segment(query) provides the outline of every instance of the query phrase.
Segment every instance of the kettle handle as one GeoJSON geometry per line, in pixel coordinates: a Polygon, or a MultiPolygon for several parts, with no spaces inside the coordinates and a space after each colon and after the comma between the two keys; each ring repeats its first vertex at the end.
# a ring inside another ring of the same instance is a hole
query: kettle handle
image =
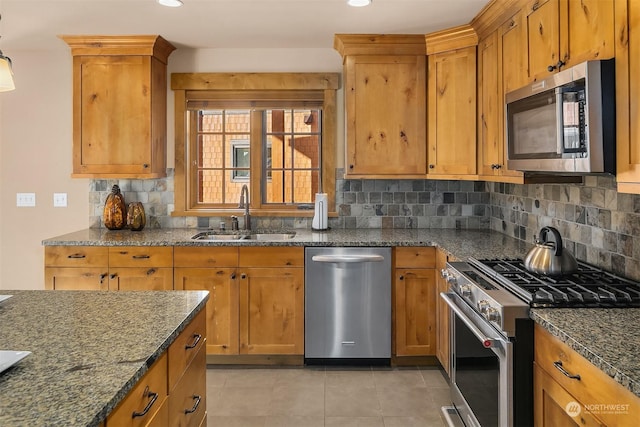
{"type": "Polygon", "coordinates": [[[549,227],[543,227],[540,231],[540,238],[541,242],[546,243],[547,241],[547,232],[551,232],[553,234],[555,243],[555,256],[562,256],[563,245],[560,233],[556,228],[548,226],[549,227]]]}

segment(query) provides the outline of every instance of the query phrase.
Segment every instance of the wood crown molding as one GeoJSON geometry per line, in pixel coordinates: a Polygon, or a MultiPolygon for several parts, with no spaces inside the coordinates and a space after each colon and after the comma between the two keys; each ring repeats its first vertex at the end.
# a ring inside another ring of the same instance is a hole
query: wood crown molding
{"type": "Polygon", "coordinates": [[[284,90],[318,90],[339,89],[340,73],[335,73],[171,73],[171,90],[284,90]]]}
{"type": "Polygon", "coordinates": [[[338,51],[343,58],[347,56],[356,55],[426,55],[426,49],[423,35],[418,35],[372,34],[335,34],[334,39],[334,49],[338,51]]]}
{"type": "Polygon", "coordinates": [[[480,39],[484,38],[489,34],[497,29],[510,18],[526,6],[529,0],[490,0],[485,6],[471,21],[470,25],[474,28],[480,39]]]}
{"type": "Polygon", "coordinates": [[[170,43],[159,35],[110,36],[94,35],[59,35],[58,37],[67,43],[71,49],[72,56],[109,55],[142,55],[151,56],[166,64],[169,56],[176,48],[170,43]]]}
{"type": "Polygon", "coordinates": [[[459,26],[436,32],[428,34],[424,36],[426,44],[426,51],[427,55],[463,48],[474,46],[478,45],[478,37],[474,29],[469,24],[465,24],[459,26]]]}

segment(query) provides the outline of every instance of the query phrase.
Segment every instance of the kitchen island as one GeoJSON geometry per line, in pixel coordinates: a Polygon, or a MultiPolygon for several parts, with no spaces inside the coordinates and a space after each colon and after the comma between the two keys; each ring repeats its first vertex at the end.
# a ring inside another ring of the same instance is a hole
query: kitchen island
{"type": "Polygon", "coordinates": [[[192,291],[147,292],[38,291],[1,290],[1,294],[13,296],[0,303],[0,350],[32,351],[32,354],[0,374],[0,425],[8,427],[57,425],[74,426],[96,426],[103,422],[142,377],[152,364],[164,354],[179,335],[205,306],[208,296],[208,292],[192,291]]]}

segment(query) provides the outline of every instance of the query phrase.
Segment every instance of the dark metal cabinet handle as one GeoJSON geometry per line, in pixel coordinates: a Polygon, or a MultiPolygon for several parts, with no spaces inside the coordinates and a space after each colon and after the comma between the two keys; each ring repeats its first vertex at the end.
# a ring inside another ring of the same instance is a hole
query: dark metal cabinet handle
{"type": "Polygon", "coordinates": [[[579,374],[574,374],[576,375],[571,374],[566,370],[564,368],[561,361],[557,361],[553,362],[553,364],[562,374],[571,379],[581,380],[581,378],[579,374]]]}
{"type": "Polygon", "coordinates": [[[433,164],[429,164],[429,169],[434,169],[435,167],[435,165],[433,164]]]}
{"type": "Polygon", "coordinates": [[[149,269],[146,273],[148,277],[149,276],[152,275],[156,273],[156,269],[154,268],[149,269]]]}
{"type": "Polygon", "coordinates": [[[109,277],[111,278],[109,279],[114,279],[118,276],[117,275],[116,273],[112,273],[109,277]]]}
{"type": "Polygon", "coordinates": [[[132,414],[132,418],[141,417],[146,415],[156,401],[158,397],[158,393],[153,392],[149,391],[147,386],[146,390],[145,388],[145,393],[146,397],[150,398],[149,402],[147,404],[144,409],[140,412],[135,412],[135,410],[132,414]]]}
{"type": "Polygon", "coordinates": [[[185,346],[185,349],[192,349],[196,347],[202,337],[202,335],[198,334],[194,334],[193,337],[194,339],[193,343],[185,346]]]}
{"type": "Polygon", "coordinates": [[[402,274],[400,277],[399,275],[399,280],[404,280],[404,276],[402,274]]]}
{"type": "Polygon", "coordinates": [[[104,279],[106,278],[108,274],[106,273],[104,273],[100,275],[100,284],[103,284],[104,279]]]}
{"type": "Polygon", "coordinates": [[[247,275],[243,273],[242,275],[241,273],[241,279],[246,279],[247,277],[247,275]]]}
{"type": "Polygon", "coordinates": [[[549,65],[547,68],[548,71],[551,72],[556,69],[558,69],[558,70],[566,64],[564,61],[560,60],[557,63],[553,65],[549,65]]]}
{"type": "Polygon", "coordinates": [[[149,165],[145,163],[144,165],[143,163],[143,168],[145,168],[145,169],[149,167],[149,165]]]}
{"type": "Polygon", "coordinates": [[[236,274],[234,273],[232,273],[230,277],[232,280],[236,279],[236,274]]]}
{"type": "Polygon", "coordinates": [[[197,409],[199,405],[201,400],[201,396],[197,395],[193,395],[193,397],[192,397],[195,401],[193,407],[190,409],[185,409],[185,414],[189,414],[194,413],[197,409]]]}
{"type": "Polygon", "coordinates": [[[68,255],[68,258],[71,259],[82,259],[86,258],[86,255],[84,254],[78,253],[74,253],[76,254],[72,254],[68,255]]]}
{"type": "Polygon", "coordinates": [[[151,257],[148,255],[135,255],[131,257],[134,259],[148,259],[151,257]]]}
{"type": "Polygon", "coordinates": [[[354,165],[352,164],[350,164],[349,167],[350,169],[354,169],[354,165]]]}

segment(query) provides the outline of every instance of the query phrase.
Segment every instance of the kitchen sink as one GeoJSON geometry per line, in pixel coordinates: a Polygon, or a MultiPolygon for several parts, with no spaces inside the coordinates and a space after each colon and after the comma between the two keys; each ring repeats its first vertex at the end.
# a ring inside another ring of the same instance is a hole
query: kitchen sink
{"type": "Polygon", "coordinates": [[[198,233],[191,237],[191,240],[210,241],[225,241],[248,240],[271,241],[291,240],[297,234],[294,232],[257,232],[249,234],[233,233],[228,233],[213,231],[207,231],[198,233]]]}
{"type": "Polygon", "coordinates": [[[236,233],[232,234],[228,234],[216,232],[206,231],[208,232],[202,232],[198,233],[191,237],[192,240],[211,241],[227,241],[247,239],[248,235],[236,233]]]}

